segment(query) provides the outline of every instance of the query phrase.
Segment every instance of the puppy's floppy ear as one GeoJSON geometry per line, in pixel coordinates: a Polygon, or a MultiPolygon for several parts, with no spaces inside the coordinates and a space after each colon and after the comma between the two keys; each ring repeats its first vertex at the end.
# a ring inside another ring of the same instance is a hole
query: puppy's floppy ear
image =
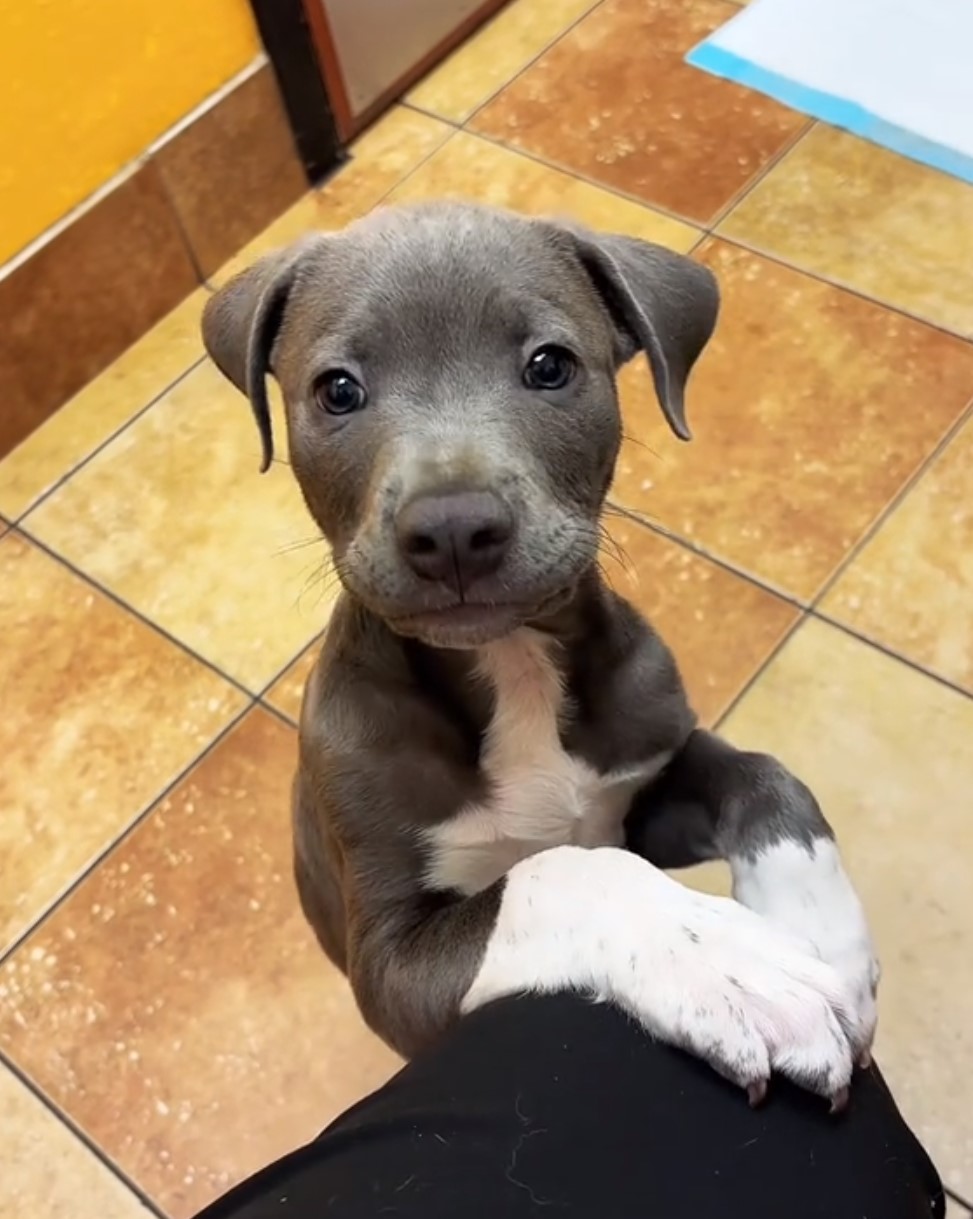
{"type": "Polygon", "coordinates": [[[202,334],[205,348],[221,372],[249,398],[262,443],[261,473],[269,469],[273,456],[273,441],[270,409],[266,386],[274,343],[282,322],[287,301],[299,268],[327,239],[322,235],[312,235],[283,250],[268,255],[218,289],[205,306],[202,319],[202,334]]]}
{"type": "Polygon", "coordinates": [[[714,330],[720,303],[716,279],[708,269],[689,258],[652,243],[625,236],[573,231],[577,252],[612,317],[619,337],[621,359],[626,362],[639,350],[644,352],[650,365],[659,402],[672,431],[682,440],[692,439],[685,415],[684,390],[691,369],[714,330]]]}

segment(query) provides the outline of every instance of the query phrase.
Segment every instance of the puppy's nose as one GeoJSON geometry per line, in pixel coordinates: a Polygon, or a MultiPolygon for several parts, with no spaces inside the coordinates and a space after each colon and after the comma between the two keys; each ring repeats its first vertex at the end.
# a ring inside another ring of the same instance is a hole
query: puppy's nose
{"type": "Polygon", "coordinates": [[[399,546],[405,559],[414,572],[423,579],[445,583],[460,594],[478,578],[492,573],[499,567],[510,546],[514,531],[513,515],[505,503],[488,490],[420,496],[406,504],[397,514],[396,529],[399,546]]]}

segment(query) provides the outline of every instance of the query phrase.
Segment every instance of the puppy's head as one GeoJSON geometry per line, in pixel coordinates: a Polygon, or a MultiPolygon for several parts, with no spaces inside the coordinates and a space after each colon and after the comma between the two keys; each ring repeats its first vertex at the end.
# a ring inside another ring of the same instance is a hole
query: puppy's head
{"type": "Polygon", "coordinates": [[[338,234],[314,236],[262,260],[221,289],[208,303],[202,328],[207,349],[223,373],[250,397],[263,445],[264,469],[273,455],[266,382],[269,372],[280,382],[287,411],[291,461],[310,511],[332,545],[340,578],[350,592],[398,631],[443,646],[475,646],[546,614],[569,594],[598,551],[598,519],[619,448],[621,426],[615,383],[617,367],[641,350],[649,360],[661,408],[677,436],[688,438],[683,398],[687,375],[716,324],[717,290],[709,271],[684,257],[626,236],[604,236],[470,205],[438,204],[378,212],[338,234]]]}

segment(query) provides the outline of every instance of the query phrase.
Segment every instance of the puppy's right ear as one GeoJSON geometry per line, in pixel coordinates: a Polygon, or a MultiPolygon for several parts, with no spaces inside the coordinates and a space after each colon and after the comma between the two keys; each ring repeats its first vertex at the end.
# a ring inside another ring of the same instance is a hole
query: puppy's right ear
{"type": "Polygon", "coordinates": [[[283,319],[288,297],[300,265],[327,240],[323,235],[313,235],[285,249],[268,255],[218,289],[205,306],[202,319],[202,336],[206,350],[220,371],[240,390],[248,396],[261,438],[262,450],[261,473],[269,469],[273,456],[273,440],[270,408],[265,379],[271,370],[273,347],[283,319]]]}

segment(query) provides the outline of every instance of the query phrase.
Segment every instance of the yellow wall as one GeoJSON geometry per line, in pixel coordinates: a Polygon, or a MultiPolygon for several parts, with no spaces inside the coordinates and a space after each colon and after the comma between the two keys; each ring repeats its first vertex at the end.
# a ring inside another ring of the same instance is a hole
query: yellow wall
{"type": "Polygon", "coordinates": [[[114,175],[160,135],[252,60],[260,46],[247,0],[0,0],[0,263],[18,251],[114,175]]]}

